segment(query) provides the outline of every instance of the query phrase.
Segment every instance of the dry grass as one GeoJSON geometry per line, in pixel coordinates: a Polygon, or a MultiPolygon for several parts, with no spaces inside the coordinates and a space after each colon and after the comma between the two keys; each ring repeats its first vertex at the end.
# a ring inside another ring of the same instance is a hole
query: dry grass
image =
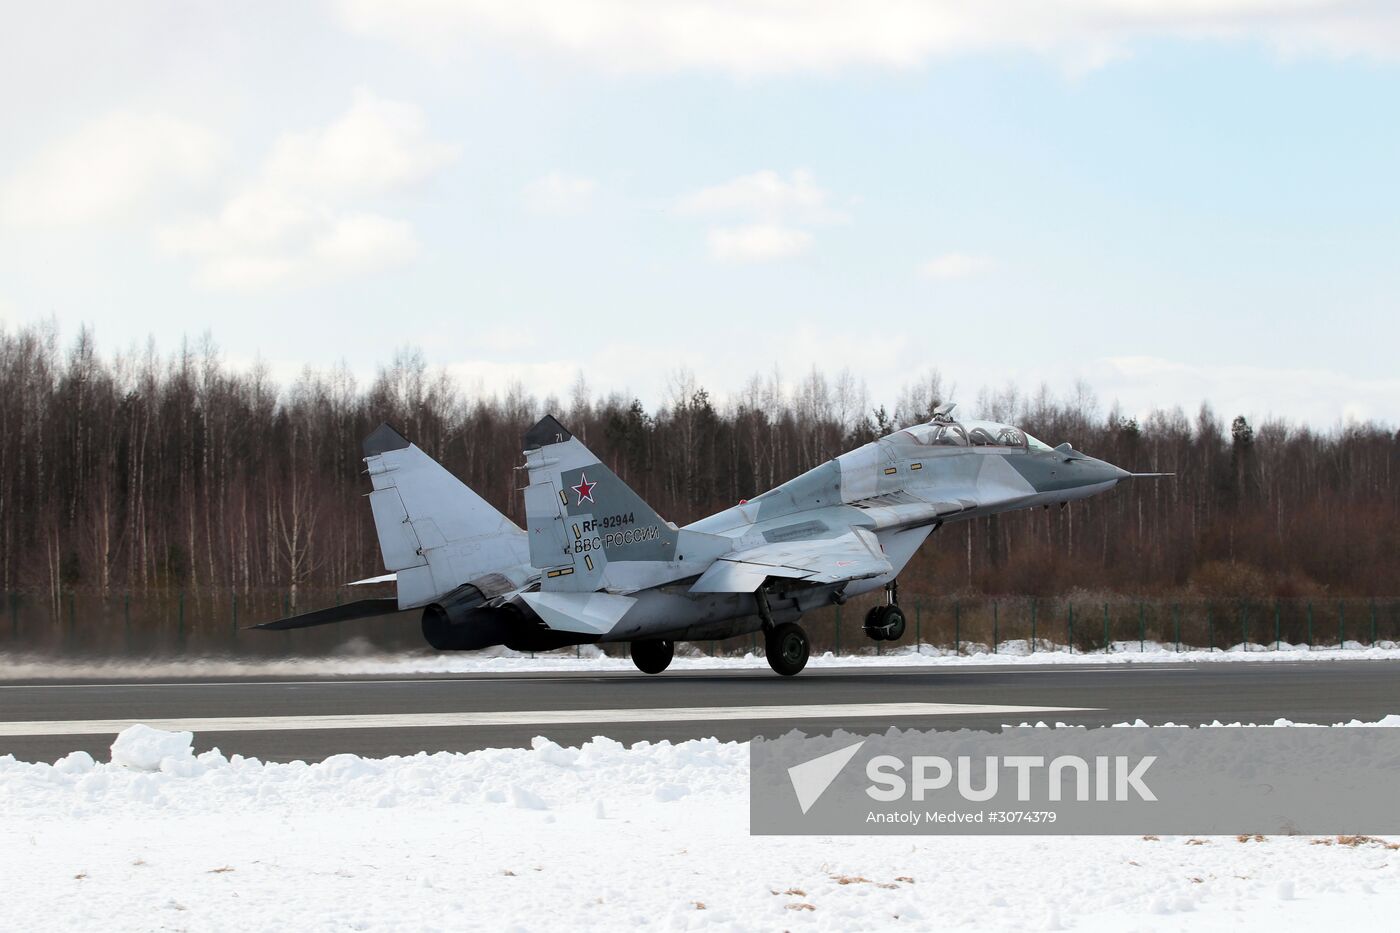
{"type": "Polygon", "coordinates": [[[895,878],[895,882],[901,882],[909,884],[915,883],[915,879],[911,877],[907,876],[900,876],[895,878]]]}
{"type": "Polygon", "coordinates": [[[1149,834],[1141,837],[1143,841],[1160,841],[1160,838],[1156,835],[1149,834]]]}
{"type": "Polygon", "coordinates": [[[700,901],[693,901],[692,903],[696,910],[703,910],[707,909],[705,903],[700,901]]]}
{"type": "Polygon", "coordinates": [[[1249,834],[1241,834],[1236,837],[1237,842],[1244,843],[1252,841],[1261,843],[1266,841],[1266,837],[1261,834],[1249,834]]]}
{"type": "Polygon", "coordinates": [[[834,875],[833,878],[838,884],[845,885],[863,883],[871,883],[870,879],[860,876],[834,875]]]}
{"type": "Polygon", "coordinates": [[[791,903],[784,905],[785,909],[797,911],[813,911],[816,909],[814,905],[805,902],[803,903],[791,903]]]}
{"type": "Polygon", "coordinates": [[[229,866],[226,865],[221,867],[209,870],[207,873],[227,873],[236,870],[229,866]]]}
{"type": "Polygon", "coordinates": [[[1334,838],[1323,838],[1311,840],[1311,844],[1318,845],[1338,845],[1350,847],[1369,846],[1379,846],[1391,851],[1400,850],[1400,843],[1396,843],[1368,835],[1339,835],[1334,838]]]}
{"type": "Polygon", "coordinates": [[[1191,838],[1186,841],[1185,845],[1192,846],[1205,845],[1209,844],[1209,840],[1195,838],[1191,838]]]}

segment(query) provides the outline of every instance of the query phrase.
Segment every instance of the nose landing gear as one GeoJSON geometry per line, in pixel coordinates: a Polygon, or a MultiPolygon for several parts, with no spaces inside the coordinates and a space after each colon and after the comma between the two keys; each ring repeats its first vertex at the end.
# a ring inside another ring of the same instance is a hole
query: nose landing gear
{"type": "Polygon", "coordinates": [[[898,593],[897,582],[893,581],[886,586],[888,603],[873,607],[867,614],[864,625],[864,632],[871,639],[877,641],[896,641],[904,636],[907,626],[906,619],[897,601],[898,593]]]}

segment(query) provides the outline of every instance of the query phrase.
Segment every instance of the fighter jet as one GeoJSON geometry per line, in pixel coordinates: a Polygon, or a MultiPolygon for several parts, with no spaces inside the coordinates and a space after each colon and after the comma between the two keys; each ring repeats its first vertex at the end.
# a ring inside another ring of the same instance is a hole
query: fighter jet
{"type": "Polygon", "coordinates": [[[435,650],[470,650],[498,646],[535,651],[585,644],[628,642],[636,668],[653,675],[669,667],[677,641],[710,641],[763,632],[767,662],[779,675],[794,676],[807,664],[811,645],[799,619],[807,612],[883,588],[885,597],[864,619],[864,633],[874,641],[898,641],[907,626],[898,598],[897,576],[932,532],[949,523],[1021,509],[1064,504],[1108,491],[1133,474],[1064,445],[1052,448],[1009,424],[953,418],[954,404],[944,404],[927,423],[910,426],[839,456],[769,491],[681,528],[661,517],[554,417],[546,416],[523,436],[526,528],[522,530],[386,422],[363,441],[363,456],[373,488],[369,498],[387,575],[360,582],[396,581],[397,597],[359,601],[255,626],[267,629],[296,628],[407,610],[419,610],[423,635],[435,650]]]}

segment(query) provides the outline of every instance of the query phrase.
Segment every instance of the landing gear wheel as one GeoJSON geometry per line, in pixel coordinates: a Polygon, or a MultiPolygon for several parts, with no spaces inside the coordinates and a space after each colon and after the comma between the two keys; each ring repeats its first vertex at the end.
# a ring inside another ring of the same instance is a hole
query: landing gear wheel
{"type": "Polygon", "coordinates": [[[867,614],[864,629],[867,636],[876,641],[897,641],[904,635],[907,627],[905,616],[899,606],[890,604],[873,607],[867,614]]]}
{"type": "Polygon", "coordinates": [[[636,667],[641,671],[648,674],[659,674],[667,668],[673,658],[674,644],[671,640],[654,639],[634,641],[630,643],[630,653],[636,667]]]}
{"type": "Polygon", "coordinates": [[[765,634],[765,653],[771,668],[777,673],[784,676],[793,676],[804,669],[810,655],[810,646],[807,634],[801,626],[793,622],[788,622],[776,626],[765,634]]]}

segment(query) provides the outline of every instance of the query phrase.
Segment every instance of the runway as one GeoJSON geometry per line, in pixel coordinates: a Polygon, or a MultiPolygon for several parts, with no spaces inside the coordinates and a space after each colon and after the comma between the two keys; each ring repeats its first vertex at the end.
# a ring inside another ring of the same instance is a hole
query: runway
{"type": "Polygon", "coordinates": [[[105,760],[114,732],[135,721],[196,732],[196,747],[274,760],[318,760],[343,751],[372,756],[526,745],[538,734],[568,746],[602,734],[628,743],[714,736],[726,741],[778,735],[795,727],[813,734],[840,728],[872,732],[890,727],[999,729],[1003,724],[1042,720],[1097,726],[1140,719],[1151,723],[1272,722],[1278,718],[1328,724],[1400,713],[1400,664],[1383,660],[1253,664],[1203,663],[907,668],[860,667],[810,670],[790,680],[764,671],[669,672],[658,676],[613,672],[366,677],[115,680],[0,682],[0,754],[47,762],[79,748],[105,760]]]}

